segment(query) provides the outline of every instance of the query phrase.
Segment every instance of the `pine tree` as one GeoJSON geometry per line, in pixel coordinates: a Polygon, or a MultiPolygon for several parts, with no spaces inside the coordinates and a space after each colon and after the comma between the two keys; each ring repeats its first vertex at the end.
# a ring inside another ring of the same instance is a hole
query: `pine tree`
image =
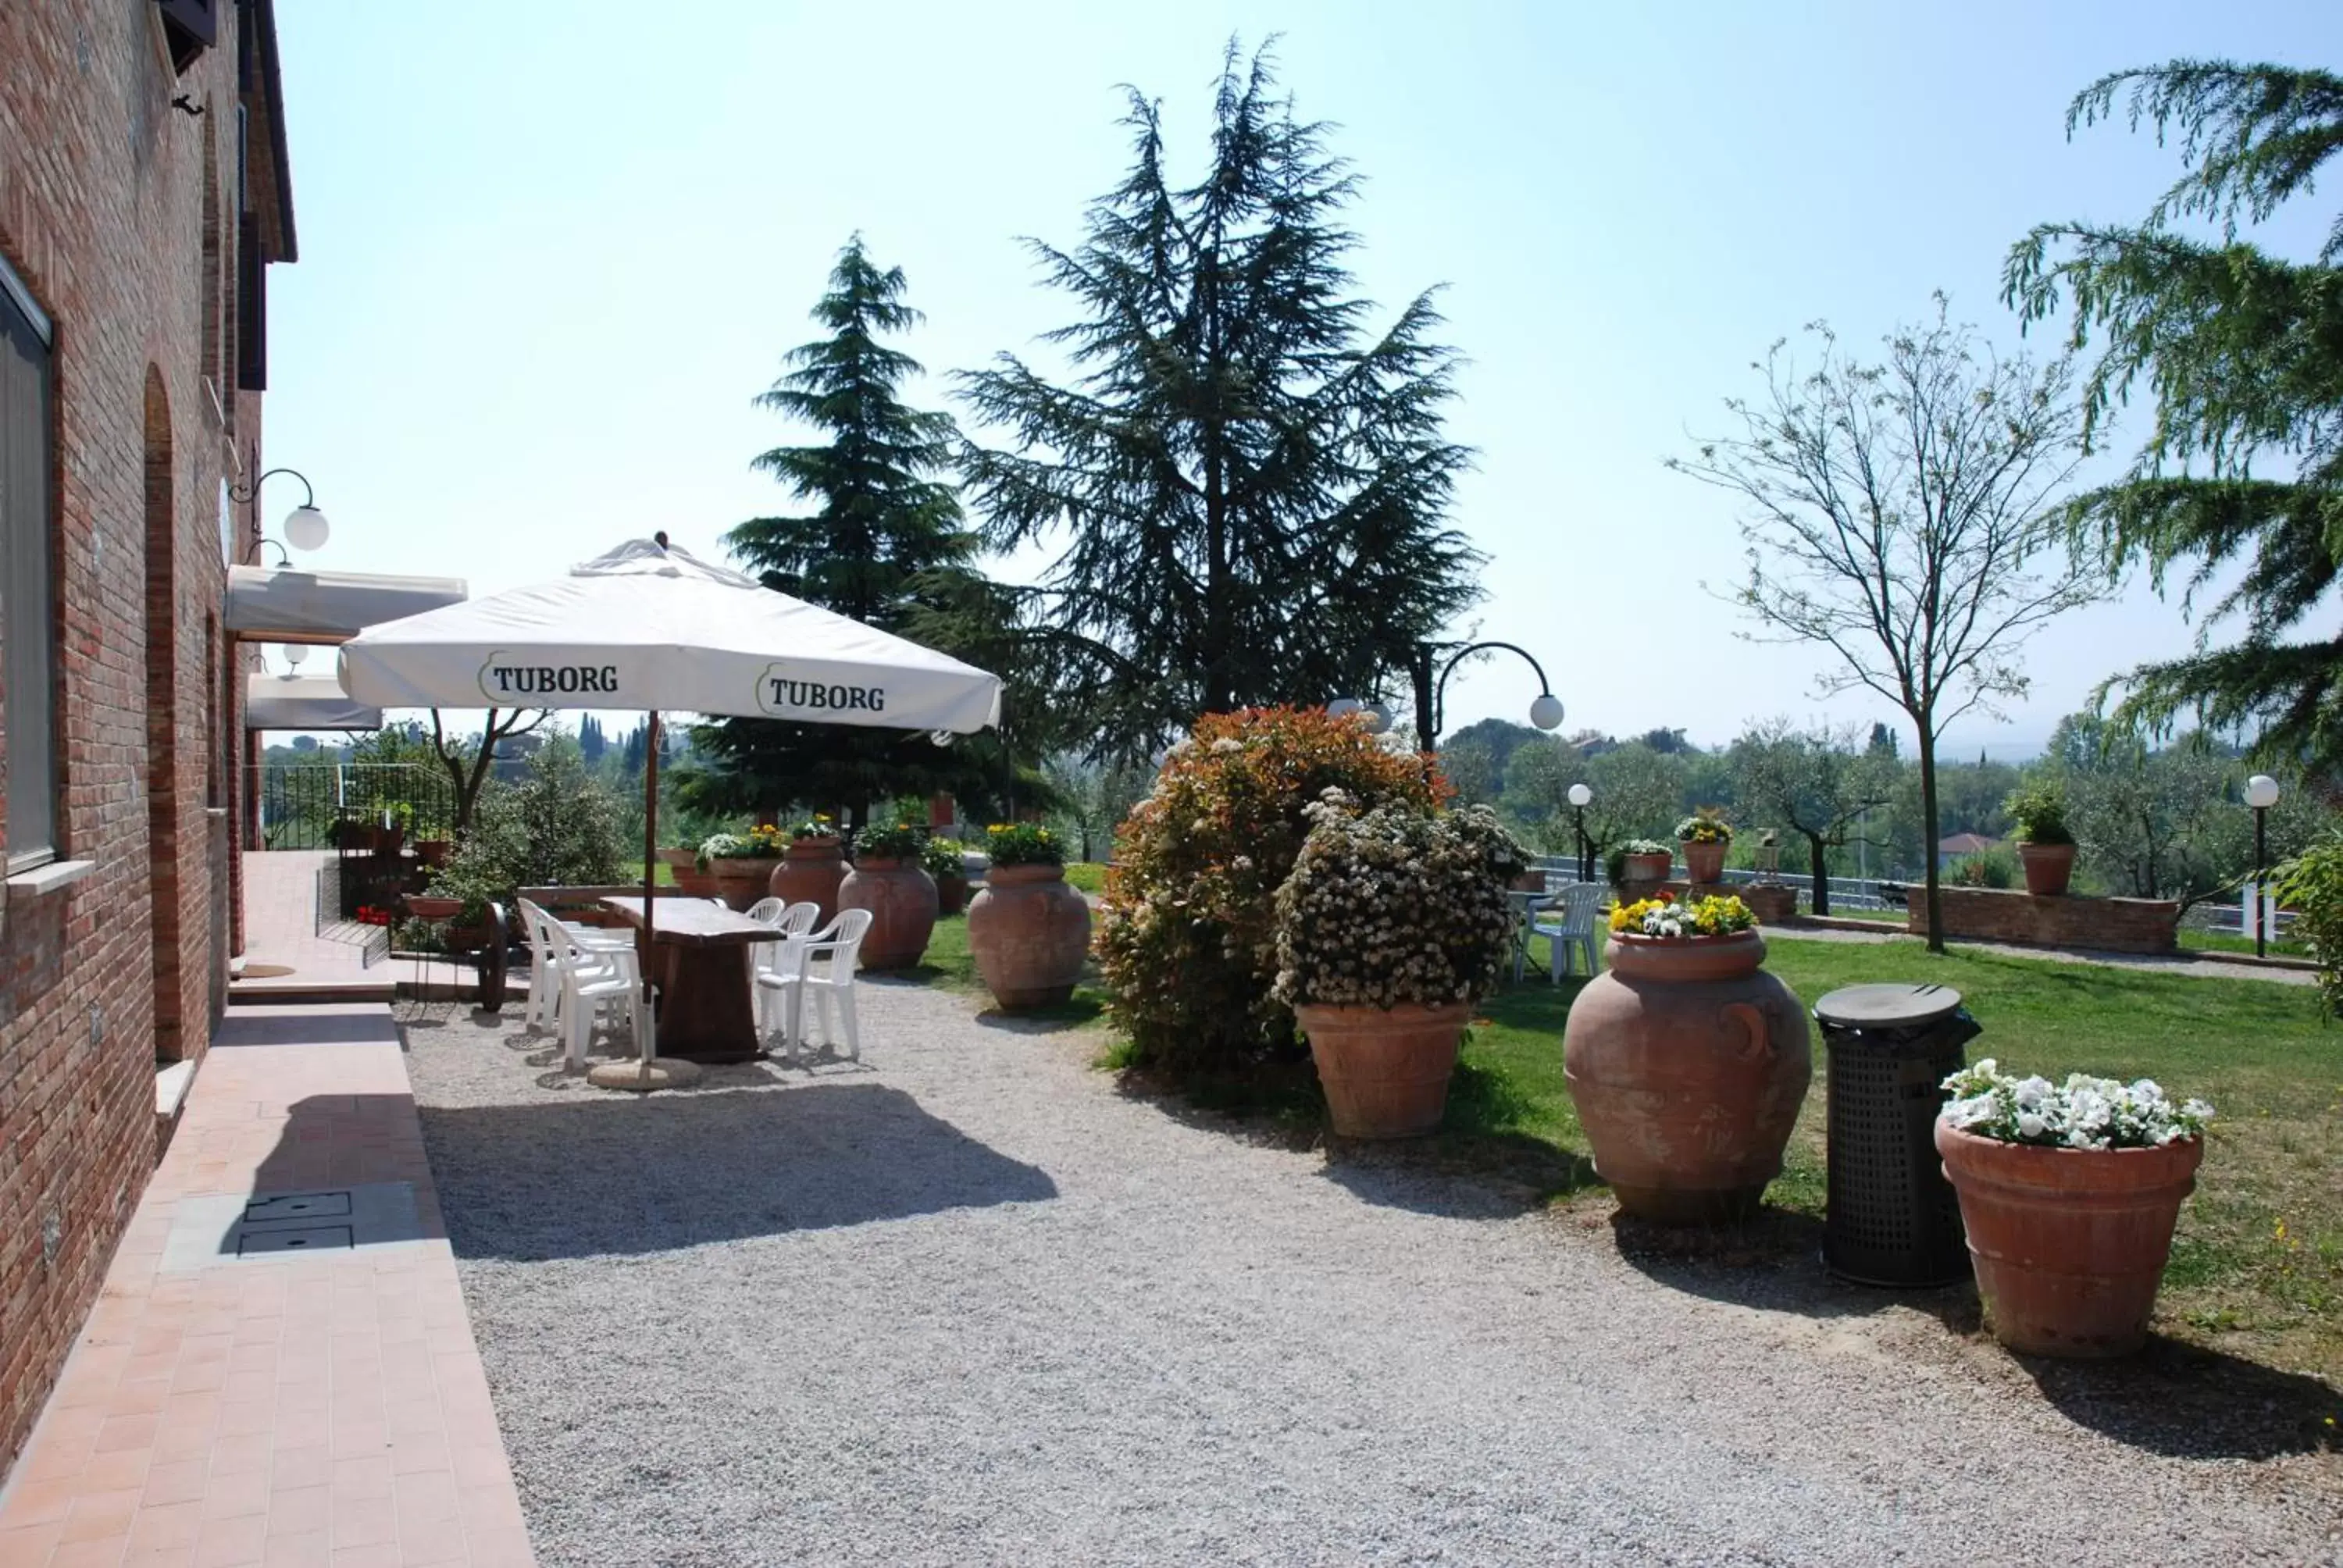
{"type": "Polygon", "coordinates": [[[2191,599],[2242,563],[2243,574],[2211,604],[2208,622],[2234,618],[2243,634],[2234,644],[2141,666],[2108,684],[2124,691],[2116,719],[2165,732],[2188,714],[2217,731],[2255,733],[2261,756],[2343,767],[2343,638],[2317,636],[2343,584],[2343,216],[2313,261],[2288,261],[2237,236],[2238,222],[2261,223],[2294,195],[2309,193],[2315,171],[2343,148],[2343,77],[2320,71],[2187,60],[2108,75],[2078,95],[2067,111],[2068,134],[2122,114],[2174,138],[2187,169],[2136,227],[2046,223],[2012,248],[2006,272],[2006,297],[2032,321],[2071,308],[2074,346],[2101,345],[2084,395],[2094,433],[2143,377],[2157,401],[2155,427],[2129,477],[2079,497],[2071,514],[2079,535],[2104,547],[2116,565],[2144,564],[2159,588],[2177,571],[2191,599]],[[2182,223],[2212,226],[2214,236],[2179,233],[2182,223]]]}
{"type": "MultiPolygon", "coordinates": [[[[955,652],[948,610],[984,579],[973,566],[980,543],[966,528],[953,487],[935,477],[949,469],[957,434],[950,415],[909,408],[897,396],[905,380],[922,372],[917,361],[879,341],[916,326],[920,314],[904,303],[906,282],[900,268],[880,269],[856,236],[842,250],[813,316],[829,335],[789,352],[784,373],[756,404],[830,436],[824,444],[774,447],[753,460],[813,511],[749,519],[724,536],[731,554],[767,585],[874,627],[955,652]]],[[[692,739],[702,756],[689,780],[689,803],[718,811],[763,810],[789,804],[844,805],[858,812],[870,801],[950,788],[973,766],[967,749],[940,749],[923,734],[735,718],[698,729],[692,739]]]]}
{"type": "Polygon", "coordinates": [[[1212,160],[1198,184],[1178,187],[1166,169],[1158,104],[1132,91],[1123,120],[1134,137],[1131,173],[1090,211],[1084,241],[1071,252],[1031,241],[1049,281],[1074,297],[1082,317],[1048,336],[1070,358],[1076,379],[1061,386],[1011,355],[960,382],[976,414],[1013,438],[1016,451],[967,449],[963,470],[995,547],[1066,542],[1033,597],[1067,699],[1086,715],[1085,743],[1095,753],[1142,754],[1187,727],[1200,711],[1373,692],[1408,668],[1412,648],[1477,598],[1477,556],[1443,518],[1469,451],[1442,435],[1457,357],[1431,339],[1441,320],[1429,293],[1415,297],[1379,336],[1342,261],[1358,242],[1338,221],[1357,181],[1325,148],[1325,126],[1296,120],[1265,50],[1242,65],[1232,42],[1216,87],[1212,160]]]}

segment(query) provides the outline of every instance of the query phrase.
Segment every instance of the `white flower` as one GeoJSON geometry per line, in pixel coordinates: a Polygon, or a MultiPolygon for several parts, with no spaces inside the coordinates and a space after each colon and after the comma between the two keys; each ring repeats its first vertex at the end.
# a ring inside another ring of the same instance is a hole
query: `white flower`
{"type": "Polygon", "coordinates": [[[1217,754],[1228,754],[1243,750],[1243,742],[1232,738],[1222,738],[1213,741],[1211,749],[1217,754]]]}

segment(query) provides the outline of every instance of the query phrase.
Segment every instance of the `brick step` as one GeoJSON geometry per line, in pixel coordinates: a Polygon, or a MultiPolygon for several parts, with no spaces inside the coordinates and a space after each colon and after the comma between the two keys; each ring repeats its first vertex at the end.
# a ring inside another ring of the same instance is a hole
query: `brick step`
{"type": "Polygon", "coordinates": [[[343,1003],[389,1002],[395,999],[396,984],[390,978],[358,980],[304,980],[298,976],[232,981],[227,991],[230,1005],[295,1005],[307,1003],[343,1003]]]}

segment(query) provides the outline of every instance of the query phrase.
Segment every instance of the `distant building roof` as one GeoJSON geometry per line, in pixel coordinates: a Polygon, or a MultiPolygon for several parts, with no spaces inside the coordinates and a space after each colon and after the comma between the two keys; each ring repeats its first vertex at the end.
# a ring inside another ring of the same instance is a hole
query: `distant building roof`
{"type": "Polygon", "coordinates": [[[1962,855],[1981,853],[2001,847],[2002,840],[1987,838],[1972,832],[1955,835],[1939,839],[1938,848],[1940,854],[1962,855]]]}

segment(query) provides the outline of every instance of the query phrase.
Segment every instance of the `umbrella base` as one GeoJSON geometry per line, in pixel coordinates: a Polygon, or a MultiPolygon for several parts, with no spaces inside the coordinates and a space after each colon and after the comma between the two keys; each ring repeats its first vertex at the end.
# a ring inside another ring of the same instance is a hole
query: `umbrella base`
{"type": "Polygon", "coordinates": [[[648,1060],[631,1060],[598,1064],[588,1070],[588,1081],[598,1088],[643,1093],[691,1085],[701,1078],[701,1070],[693,1063],[669,1057],[659,1057],[648,1060]]]}

